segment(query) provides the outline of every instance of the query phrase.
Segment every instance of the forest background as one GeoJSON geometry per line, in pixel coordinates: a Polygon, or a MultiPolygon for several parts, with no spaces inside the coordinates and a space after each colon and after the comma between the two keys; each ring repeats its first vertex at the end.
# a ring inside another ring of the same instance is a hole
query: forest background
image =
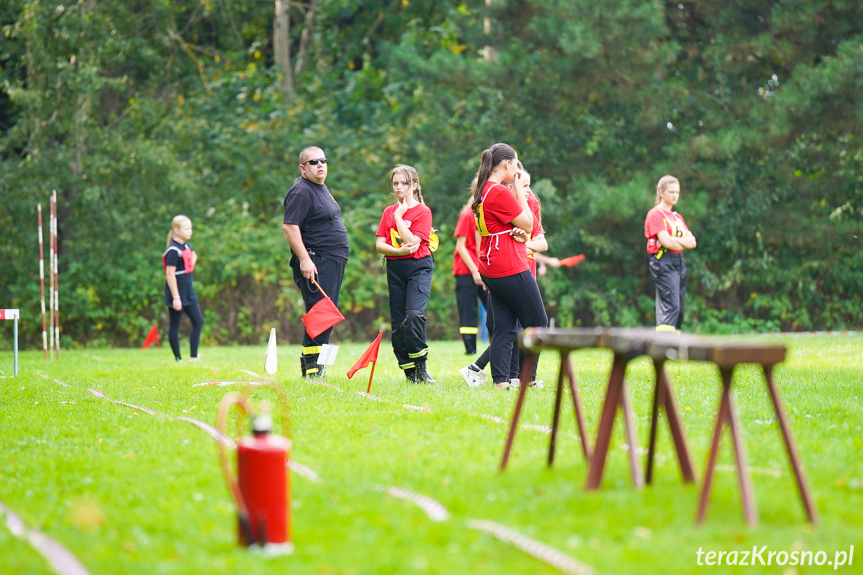
{"type": "Polygon", "coordinates": [[[275,326],[284,342],[297,342],[302,303],[288,268],[289,249],[281,233],[282,199],[298,173],[296,154],[306,145],[321,145],[331,162],[327,184],[341,205],[352,251],[339,306],[348,318],[339,328],[340,339],[370,339],[388,318],[386,279],[373,237],[383,208],[391,201],[387,173],[398,162],[416,166],[441,239],[428,315],[431,338],[457,338],[451,236],[484,147],[503,140],[516,147],[541,198],[551,256],[587,255],[586,261],[571,269],[552,270],[540,281],[550,316],[561,326],[653,325],[653,290],[646,266],[643,221],[654,202],[656,181],[667,172],[681,178],[680,210],[700,242],[690,254],[686,329],[708,333],[852,329],[863,327],[861,234],[863,230],[863,5],[857,0],[732,0],[721,2],[664,2],[656,0],[393,0],[138,0],[116,1],[0,0],[0,262],[0,306],[21,308],[23,344],[36,346],[41,338],[36,203],[46,211],[50,190],[59,192],[60,301],[63,345],[138,345],[152,323],[166,324],[161,256],[172,216],[184,212],[195,223],[196,285],[206,319],[204,343],[260,343],[275,326]]]}

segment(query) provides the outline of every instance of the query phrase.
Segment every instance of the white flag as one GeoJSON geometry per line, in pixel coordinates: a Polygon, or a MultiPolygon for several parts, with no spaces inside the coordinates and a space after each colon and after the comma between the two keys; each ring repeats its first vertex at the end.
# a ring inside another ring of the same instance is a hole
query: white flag
{"type": "Polygon", "coordinates": [[[278,369],[276,339],[276,329],[272,327],[267,348],[265,363],[265,370],[269,375],[274,375],[278,369]]]}
{"type": "Polygon", "coordinates": [[[318,365],[330,366],[334,365],[336,358],[338,350],[338,346],[327,344],[323,344],[318,359],[318,365]]]}

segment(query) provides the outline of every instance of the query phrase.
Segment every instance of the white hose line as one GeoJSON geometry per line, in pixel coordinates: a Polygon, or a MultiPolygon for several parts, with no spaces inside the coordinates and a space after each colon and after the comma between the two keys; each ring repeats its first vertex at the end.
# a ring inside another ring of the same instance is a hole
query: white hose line
{"type": "MultiPolygon", "coordinates": [[[[139,406],[111,399],[97,390],[89,389],[91,393],[110,402],[174,421],[183,421],[191,424],[208,434],[212,438],[221,443],[232,450],[236,449],[236,443],[229,437],[225,435],[215,428],[199,420],[183,416],[179,417],[172,417],[149,408],[139,406]]],[[[290,469],[314,482],[320,482],[320,477],[316,472],[308,467],[297,462],[290,458],[287,464],[290,469]]]]}
{"type": "Polygon", "coordinates": [[[565,573],[572,575],[586,575],[593,574],[594,570],[591,566],[587,565],[556,549],[509,528],[492,521],[471,520],[467,523],[469,528],[487,533],[504,542],[509,543],[537,559],[565,573]]]}
{"type": "Polygon", "coordinates": [[[427,496],[401,488],[392,486],[382,486],[378,485],[374,488],[380,491],[384,491],[393,497],[409,501],[421,508],[432,521],[440,522],[449,519],[450,515],[447,509],[441,504],[435,500],[427,496]]]}
{"type": "Polygon", "coordinates": [[[13,536],[20,539],[24,539],[41,555],[45,558],[54,570],[60,575],[90,575],[90,573],[72,553],[61,544],[41,532],[27,528],[19,517],[7,507],[0,503],[0,514],[5,514],[5,524],[13,536]]]}

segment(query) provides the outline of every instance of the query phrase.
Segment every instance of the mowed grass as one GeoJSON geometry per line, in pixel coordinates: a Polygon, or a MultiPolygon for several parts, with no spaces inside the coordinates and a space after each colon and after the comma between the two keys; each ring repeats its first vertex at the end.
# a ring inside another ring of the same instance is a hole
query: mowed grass
{"type": "MultiPolygon", "coordinates": [[[[682,484],[668,429],[661,426],[654,484],[638,492],[631,485],[622,422],[619,416],[601,491],[585,492],[586,469],[567,393],[554,468],[546,467],[549,436],[538,429],[520,428],[507,471],[498,471],[508,426],[482,416],[510,419],[517,393],[487,388],[468,389],[456,372],[468,362],[460,342],[433,342],[430,364],[437,386],[405,384],[384,341],[372,390],[383,402],[363,397],[370,370],[360,371],[351,382],[343,375],[367,345],[343,344],[327,381],[344,392],[299,379],[298,347],[280,346],[278,380],[290,397],[292,458],[320,475],[318,483],[292,472],[293,555],[267,559],[236,546],[234,506],[221,476],[215,440],[193,425],[174,418],[189,417],[214,425],[218,401],[234,387],[194,387],[200,382],[256,380],[242,369],[263,375],[264,347],[203,348],[200,363],[174,363],[169,350],[63,350],[60,361],[44,362],[41,352],[21,352],[19,377],[0,380],[0,500],[30,527],[64,544],[92,574],[133,573],[543,573],[555,570],[512,545],[469,527],[472,520],[491,520],[551,546],[602,573],[698,573],[696,551],[746,550],[766,545],[772,551],[825,551],[828,557],[861,543],[863,498],[863,400],[863,337],[797,337],[780,340],[789,346],[789,359],[775,371],[820,520],[817,526],[807,524],[761,374],[748,366],[736,373],[736,397],[760,519],[758,527],[748,529],[742,515],[729,435],[725,433],[706,525],[696,527],[694,521],[720,390],[717,371],[706,363],[669,363],[668,369],[698,474],[699,486],[682,484]],[[400,487],[435,499],[449,511],[448,520],[434,522],[416,504],[390,496],[380,487],[400,487]],[[153,416],[94,396],[93,388],[111,399],[155,410],[170,417],[153,416]]],[[[593,350],[572,354],[592,444],[611,361],[608,352],[593,350]]],[[[0,524],[0,573],[54,573],[47,560],[0,524]]],[[[654,377],[646,358],[631,362],[627,375],[641,448],[646,447],[654,377]]],[[[547,387],[529,390],[520,423],[550,427],[558,358],[546,352],[539,368],[547,387]]],[[[826,573],[832,567],[772,567],[740,568],[753,573],[826,573]]],[[[12,375],[11,352],[0,353],[0,376],[12,375]]],[[[858,549],[854,565],[839,570],[863,573],[863,550],[858,549]]],[[[273,398],[271,391],[256,391],[254,399],[273,398]]]]}

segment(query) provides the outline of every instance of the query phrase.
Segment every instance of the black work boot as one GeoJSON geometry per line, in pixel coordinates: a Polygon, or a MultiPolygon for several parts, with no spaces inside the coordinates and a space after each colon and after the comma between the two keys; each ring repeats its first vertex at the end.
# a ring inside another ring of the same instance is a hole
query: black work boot
{"type": "Polygon", "coordinates": [[[416,373],[417,379],[419,383],[436,384],[436,382],[432,376],[428,373],[426,365],[426,360],[425,359],[416,362],[416,373]]]}
{"type": "Polygon", "coordinates": [[[465,354],[472,356],[476,354],[476,342],[477,336],[473,334],[462,334],[462,338],[465,346],[465,354]]]}
{"type": "Polygon", "coordinates": [[[307,378],[320,378],[325,377],[325,370],[324,366],[317,363],[318,358],[318,354],[308,355],[301,356],[301,369],[302,377],[307,378]]]}
{"type": "Polygon", "coordinates": [[[413,384],[419,383],[417,376],[417,369],[414,367],[404,369],[405,376],[408,382],[413,384]]]}

